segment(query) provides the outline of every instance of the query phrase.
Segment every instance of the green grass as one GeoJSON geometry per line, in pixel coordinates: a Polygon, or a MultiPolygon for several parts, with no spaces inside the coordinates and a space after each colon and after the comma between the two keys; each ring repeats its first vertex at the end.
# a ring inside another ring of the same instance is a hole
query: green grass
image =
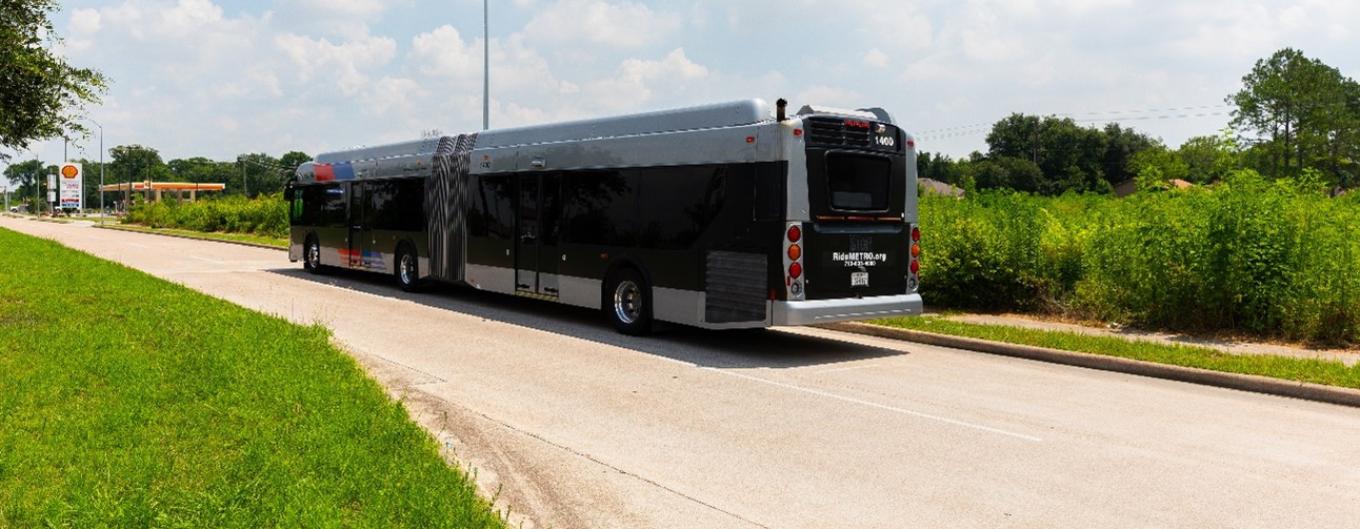
{"type": "Polygon", "coordinates": [[[217,241],[242,242],[256,244],[278,248],[287,249],[289,242],[286,237],[277,237],[245,233],[209,232],[202,232],[182,229],[160,228],[151,228],[137,225],[121,224],[105,224],[109,228],[146,233],[165,234],[197,239],[217,241]]]}
{"type": "Polygon", "coordinates": [[[436,444],[352,359],[333,347],[324,328],[300,326],[257,313],[50,242],[0,229],[0,356],[0,527],[334,527],[499,528],[503,525],[464,474],[444,463],[436,444]]]}
{"type": "Polygon", "coordinates": [[[1163,344],[1112,337],[1084,335],[1070,332],[1040,330],[1009,326],[965,323],[934,317],[900,317],[869,321],[871,324],[1000,342],[1119,357],[1158,363],[1234,373],[1256,375],[1288,380],[1360,389],[1360,366],[1348,367],[1340,362],[1275,356],[1235,355],[1208,348],[1163,344]]]}

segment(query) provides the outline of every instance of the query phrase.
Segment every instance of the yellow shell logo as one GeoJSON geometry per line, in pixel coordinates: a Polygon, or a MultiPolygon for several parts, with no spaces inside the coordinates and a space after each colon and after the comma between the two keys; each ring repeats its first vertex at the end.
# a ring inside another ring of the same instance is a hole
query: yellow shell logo
{"type": "Polygon", "coordinates": [[[71,179],[75,178],[79,172],[75,166],[71,165],[66,165],[62,167],[61,172],[64,178],[71,179]]]}

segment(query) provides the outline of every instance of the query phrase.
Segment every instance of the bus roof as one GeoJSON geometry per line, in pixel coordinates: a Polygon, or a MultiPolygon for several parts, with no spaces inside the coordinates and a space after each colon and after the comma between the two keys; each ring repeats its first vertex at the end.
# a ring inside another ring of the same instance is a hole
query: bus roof
{"type": "MultiPolygon", "coordinates": [[[[561,142],[746,125],[774,119],[770,105],[762,99],[745,100],[618,116],[485,131],[478,134],[477,149],[561,142]]],[[[439,145],[440,137],[421,140],[338,151],[319,155],[315,161],[320,164],[328,164],[434,154],[439,145]]]]}

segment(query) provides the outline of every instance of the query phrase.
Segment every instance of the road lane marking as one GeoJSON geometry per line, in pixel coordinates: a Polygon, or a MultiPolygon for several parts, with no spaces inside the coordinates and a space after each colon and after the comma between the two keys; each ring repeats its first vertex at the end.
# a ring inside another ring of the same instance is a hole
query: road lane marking
{"type": "Polygon", "coordinates": [[[1033,436],[954,419],[882,404],[796,385],[711,367],[695,366],[702,369],[750,381],[762,383],[808,394],[901,414],[940,422],[956,426],[978,430],[1037,443],[1044,441],[1040,438],[1033,436]]]}
{"type": "Polygon", "coordinates": [[[869,368],[878,367],[878,364],[866,364],[864,365],[858,365],[834,368],[831,368],[816,370],[815,373],[830,373],[846,371],[869,368]]]}

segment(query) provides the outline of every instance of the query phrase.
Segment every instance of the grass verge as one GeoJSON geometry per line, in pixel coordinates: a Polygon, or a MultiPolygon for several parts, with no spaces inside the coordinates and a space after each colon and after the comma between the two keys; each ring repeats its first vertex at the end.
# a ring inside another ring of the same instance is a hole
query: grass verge
{"type": "Polygon", "coordinates": [[[1157,363],[1225,372],[1263,376],[1286,380],[1360,389],[1360,366],[1349,367],[1336,361],[1275,356],[1235,355],[1208,348],[1163,344],[1112,337],[1092,336],[1068,332],[1031,329],[1009,326],[966,323],[931,317],[901,317],[867,321],[871,324],[984,340],[1119,357],[1157,363]]]}
{"type": "Polygon", "coordinates": [[[50,242],[0,229],[0,374],[0,527],[396,527],[501,528],[502,523],[463,473],[445,463],[435,443],[351,358],[333,347],[324,328],[300,326],[257,313],[50,242]]]}
{"type": "Polygon", "coordinates": [[[105,224],[104,228],[118,229],[146,233],[171,235],[189,238],[214,241],[240,242],[266,246],[282,249],[288,249],[289,239],[255,234],[221,232],[202,232],[190,230],[163,228],[150,228],[145,226],[125,224],[105,224]]]}

